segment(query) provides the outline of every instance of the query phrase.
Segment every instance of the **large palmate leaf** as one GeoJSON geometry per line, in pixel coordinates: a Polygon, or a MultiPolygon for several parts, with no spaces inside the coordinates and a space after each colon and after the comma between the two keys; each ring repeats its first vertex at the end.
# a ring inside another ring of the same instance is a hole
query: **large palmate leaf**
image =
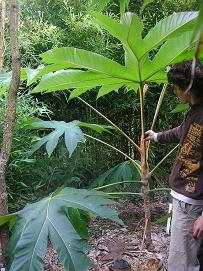
{"type": "Polygon", "coordinates": [[[136,64],[135,68],[134,66],[135,75],[133,76],[136,76],[136,72],[138,67],[136,63],[138,57],[141,53],[142,41],[141,34],[142,36],[143,25],[141,21],[137,15],[129,12],[125,13],[120,22],[111,18],[108,16],[95,12],[91,12],[91,14],[94,18],[95,22],[105,29],[112,35],[121,41],[124,46],[125,50],[129,53],[128,59],[134,58],[133,62],[136,64]]]}
{"type": "Polygon", "coordinates": [[[165,42],[161,47],[151,62],[145,64],[141,67],[143,68],[141,72],[142,74],[142,80],[145,81],[150,81],[150,77],[155,74],[162,70],[168,65],[172,64],[181,55],[190,47],[190,43],[192,34],[193,33],[189,31],[180,36],[181,37],[171,39],[165,42]]]}
{"type": "Polygon", "coordinates": [[[89,128],[99,133],[105,132],[109,132],[109,129],[113,129],[111,126],[94,124],[82,122],[75,120],[71,122],[67,123],[63,121],[42,121],[38,118],[37,120],[28,118],[22,123],[20,127],[26,129],[52,129],[53,131],[47,135],[40,139],[34,145],[31,151],[27,152],[31,155],[36,151],[43,145],[46,144],[46,149],[49,156],[53,153],[59,141],[60,137],[64,135],[65,140],[65,144],[70,157],[79,143],[84,143],[85,137],[80,127],[84,127],[89,128]]]}
{"type": "Polygon", "coordinates": [[[170,38],[174,38],[179,36],[185,32],[192,30],[192,28],[198,15],[198,12],[179,12],[181,13],[176,13],[169,16],[159,22],[150,30],[146,36],[143,41],[143,45],[141,49],[142,51],[140,55],[140,57],[142,56],[154,48],[158,47],[161,44],[165,41],[170,38]]]}
{"type": "Polygon", "coordinates": [[[105,193],[94,191],[96,190],[81,190],[70,188],[65,188],[36,203],[26,206],[23,210],[19,212],[19,219],[15,226],[8,248],[8,254],[10,266],[10,271],[39,271],[43,270],[44,264],[43,260],[46,252],[48,238],[56,250],[60,261],[66,270],[71,271],[85,271],[91,267],[91,261],[84,255],[87,250],[87,246],[81,236],[87,237],[87,230],[83,221],[81,221],[80,213],[76,210],[82,210],[114,221],[122,225],[123,223],[118,217],[115,211],[104,206],[114,202],[107,198],[105,193]],[[82,223],[82,225],[78,225],[78,223],[82,223]]]}
{"type": "Polygon", "coordinates": [[[131,81],[129,80],[117,77],[114,78],[110,76],[101,73],[97,73],[88,71],[72,70],[67,70],[63,71],[59,71],[49,75],[49,76],[45,78],[31,91],[31,93],[44,92],[50,92],[58,90],[61,90],[69,88],[84,89],[87,91],[87,89],[91,89],[98,86],[104,85],[121,84],[125,85],[123,84],[131,83],[131,81]]]}
{"type": "Polygon", "coordinates": [[[125,79],[129,79],[130,75],[127,69],[123,66],[114,61],[107,58],[101,55],[95,53],[80,49],[69,47],[65,47],[63,48],[56,48],[49,51],[40,55],[42,57],[42,61],[48,64],[67,64],[67,68],[72,67],[70,66],[74,65],[80,68],[84,68],[94,72],[105,74],[109,76],[117,77],[125,79]]]}
{"type": "Polygon", "coordinates": [[[194,28],[192,40],[195,39],[196,36],[199,36],[200,38],[202,31],[203,33],[203,1],[201,1],[200,4],[200,9],[198,17],[194,28]]]}
{"type": "MultiPolygon", "coordinates": [[[[135,161],[135,162],[133,165],[131,161],[124,161],[111,168],[96,178],[92,185],[93,187],[98,186],[107,185],[105,184],[119,183],[123,181],[128,181],[132,180],[137,181],[141,179],[141,174],[140,163],[139,161],[135,161]]],[[[140,184],[136,184],[138,185],[136,186],[140,188],[140,184]]],[[[115,188],[114,186],[111,190],[115,188]]]]}
{"type": "Polygon", "coordinates": [[[79,143],[84,143],[85,140],[84,135],[82,131],[79,126],[80,121],[76,121],[76,120],[68,123],[66,123],[63,121],[44,121],[32,123],[32,126],[51,129],[55,131],[53,131],[44,137],[40,139],[37,143],[35,143],[32,149],[29,153],[30,155],[39,149],[42,145],[46,144],[46,149],[49,156],[52,154],[58,143],[61,136],[64,135],[65,140],[65,144],[70,156],[71,156],[78,144],[79,143]]]}

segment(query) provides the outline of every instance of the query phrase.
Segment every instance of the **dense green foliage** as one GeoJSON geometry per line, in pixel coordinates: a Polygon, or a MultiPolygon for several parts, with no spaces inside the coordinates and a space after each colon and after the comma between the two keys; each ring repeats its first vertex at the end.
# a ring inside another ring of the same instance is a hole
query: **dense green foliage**
{"type": "MultiPolygon", "coordinates": [[[[90,2],[83,1],[53,0],[45,4],[40,1],[25,0],[21,2],[23,8],[21,23],[21,42],[22,64],[30,67],[21,71],[21,87],[18,100],[18,111],[12,153],[7,174],[10,209],[19,209],[24,202],[40,201],[27,205],[22,211],[0,218],[0,225],[10,221],[10,228],[15,224],[8,249],[11,270],[43,270],[43,260],[49,238],[58,253],[60,259],[66,269],[73,271],[86,270],[91,266],[85,256],[86,248],[84,241],[88,236],[86,225],[82,217],[88,213],[105,217],[122,224],[115,212],[103,206],[114,202],[107,198],[108,194],[94,190],[81,190],[73,188],[62,188],[66,186],[83,187],[105,185],[112,190],[112,183],[124,183],[116,189],[140,191],[140,162],[136,160],[138,156],[132,145],[115,134],[115,130],[103,125],[96,125],[92,123],[104,123],[92,109],[74,99],[82,94],[91,103],[116,123],[131,137],[139,142],[140,122],[138,88],[139,84],[148,83],[150,88],[146,95],[146,130],[150,125],[160,91],[160,83],[166,82],[166,67],[179,61],[193,58],[196,44],[191,43],[196,12],[172,14],[174,11],[187,10],[198,3],[189,2],[186,9],[181,1],[165,1],[163,11],[158,10],[156,17],[150,15],[152,4],[154,14],[157,7],[152,1],[137,2],[136,8],[130,1],[120,1],[123,5],[120,10],[114,1],[106,1],[105,10],[108,16],[94,11],[89,13],[90,2]],[[96,143],[99,137],[120,149],[119,154],[88,140],[93,135],[96,143]],[[118,21],[119,12],[123,13],[129,3],[129,9],[136,10],[137,14],[128,12],[118,21]],[[59,186],[63,187],[43,199],[42,198],[59,186]],[[123,161],[122,151],[130,161],[123,161]],[[47,65],[34,70],[42,62],[47,65]],[[163,20],[155,25],[156,21],[159,16],[163,20]],[[71,89],[69,100],[66,89],[71,89]],[[34,98],[30,98],[28,92],[34,93],[34,98]],[[128,181],[133,179],[134,183],[128,186],[128,181]],[[55,90],[66,90],[56,94],[55,90]],[[27,77],[27,86],[23,81],[27,77]],[[89,134],[84,133],[83,129],[87,130],[89,134]],[[47,95],[40,96],[43,91],[47,95]]],[[[164,106],[170,109],[163,111],[157,124],[157,129],[166,129],[179,124],[181,118],[175,118],[169,113],[174,107],[175,101],[170,92],[164,106]]],[[[160,159],[167,149],[158,152],[153,144],[150,155],[150,164],[152,168],[160,159]]],[[[6,91],[1,98],[1,106],[0,132],[2,130],[5,111],[6,91]]],[[[160,179],[166,176],[160,168],[151,181],[161,184],[160,179]]],[[[8,86],[11,73],[9,73],[3,91],[8,86]]],[[[9,67],[8,59],[5,66],[9,67]]]]}
{"type": "MultiPolygon", "coordinates": [[[[77,187],[86,187],[94,181],[96,177],[123,160],[121,154],[102,146],[98,142],[86,140],[86,146],[82,146],[68,160],[68,154],[62,145],[49,160],[41,150],[26,162],[24,152],[31,149],[31,142],[36,138],[36,132],[18,129],[15,136],[12,154],[8,171],[9,182],[8,186],[10,198],[10,207],[14,209],[24,205],[25,201],[29,199],[33,201],[52,191],[58,186],[70,184],[77,187]],[[26,138],[21,133],[28,134],[26,138]],[[30,136],[30,132],[33,136],[33,140],[30,136]]],[[[91,22],[88,13],[89,4],[83,0],[72,1],[68,0],[50,1],[45,4],[41,1],[21,0],[21,18],[20,37],[22,65],[34,68],[40,64],[39,54],[54,47],[63,46],[71,46],[99,53],[122,64],[123,60],[121,47],[118,41],[97,25],[91,22]]],[[[86,100],[109,118],[119,125],[131,138],[138,142],[140,127],[138,97],[130,91],[127,96],[121,88],[118,93],[111,93],[107,96],[96,100],[96,91],[83,95],[86,100]]],[[[64,93],[55,93],[51,95],[36,96],[38,100],[44,101],[53,113],[43,116],[44,121],[50,118],[67,122],[77,119],[81,121],[93,123],[103,123],[105,122],[90,109],[79,101],[75,100],[67,101],[68,95],[64,93]]],[[[144,25],[144,33],[158,21],[166,16],[178,11],[198,9],[198,1],[177,1],[153,1],[146,6],[141,15],[144,25]],[[160,9],[160,2],[163,8],[160,9]]],[[[156,130],[168,129],[177,125],[181,122],[183,115],[179,113],[175,116],[169,112],[175,108],[176,101],[170,89],[164,103],[156,126],[156,130]]],[[[107,133],[102,136],[104,141],[110,142],[124,152],[139,160],[137,153],[133,151],[132,146],[118,134],[112,135],[107,133]]],[[[161,89],[154,83],[147,95],[147,99],[152,102],[146,104],[147,120],[146,128],[150,126],[151,117],[155,109],[155,105],[161,89]]],[[[156,145],[152,143],[150,162],[155,165],[171,147],[167,145],[157,150],[156,145]]],[[[120,11],[118,6],[112,0],[104,11],[113,13],[112,17],[118,17],[120,11]]],[[[22,113],[20,119],[27,116],[27,106],[32,104],[26,96],[23,105],[19,104],[22,113]]],[[[130,1],[129,10],[139,13],[142,1],[130,1]]],[[[162,167],[169,169],[173,159],[173,154],[162,167]]],[[[161,176],[161,180],[165,180],[168,176],[162,177],[163,171],[159,170],[157,174],[161,176]]],[[[29,87],[22,86],[22,93],[27,93],[29,87]]],[[[31,116],[43,118],[39,112],[31,116]]],[[[8,67],[10,59],[6,58],[6,67],[8,67]]],[[[8,56],[9,46],[5,48],[8,56]]],[[[2,111],[4,106],[0,106],[2,111]]],[[[1,116],[3,122],[3,112],[1,116]]]]}

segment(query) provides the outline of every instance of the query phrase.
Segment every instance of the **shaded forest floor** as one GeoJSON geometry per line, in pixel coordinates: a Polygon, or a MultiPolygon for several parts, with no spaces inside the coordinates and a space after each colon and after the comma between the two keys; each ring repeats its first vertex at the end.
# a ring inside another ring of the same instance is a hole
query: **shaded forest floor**
{"type": "MultiPolygon", "coordinates": [[[[166,233],[166,222],[158,225],[157,220],[167,212],[168,207],[168,203],[162,202],[162,198],[151,204],[152,218],[152,231],[153,247],[148,250],[142,245],[144,229],[144,213],[142,203],[135,204],[125,201],[121,201],[112,208],[117,210],[121,219],[122,219],[125,224],[124,228],[108,220],[97,218],[92,220],[89,225],[90,238],[89,242],[92,248],[88,255],[93,263],[93,267],[90,271],[159,271],[167,271],[167,260],[169,244],[169,237],[166,233]],[[140,266],[137,270],[138,260],[140,258],[140,266]]],[[[63,271],[63,268],[60,266],[56,252],[49,246],[47,254],[45,258],[45,271],[63,271]]]]}

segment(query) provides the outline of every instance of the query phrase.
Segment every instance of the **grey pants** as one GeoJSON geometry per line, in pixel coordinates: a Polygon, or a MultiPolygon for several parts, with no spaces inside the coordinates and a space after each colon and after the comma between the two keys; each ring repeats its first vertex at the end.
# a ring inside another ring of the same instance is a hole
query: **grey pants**
{"type": "Polygon", "coordinates": [[[192,235],[192,231],[193,225],[196,219],[201,215],[203,210],[203,206],[199,206],[193,205],[188,204],[175,199],[173,199],[173,212],[171,232],[171,239],[169,253],[168,267],[168,271],[199,271],[200,267],[199,262],[197,256],[202,238],[194,238],[192,235]]]}

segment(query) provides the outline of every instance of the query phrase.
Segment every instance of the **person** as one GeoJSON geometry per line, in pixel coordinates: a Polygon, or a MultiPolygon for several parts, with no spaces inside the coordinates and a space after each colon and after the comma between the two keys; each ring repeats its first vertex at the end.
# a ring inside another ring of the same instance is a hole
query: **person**
{"type": "Polygon", "coordinates": [[[162,143],[179,143],[179,148],[171,173],[169,180],[173,202],[171,233],[171,237],[168,262],[168,271],[200,271],[200,263],[198,259],[198,255],[203,234],[203,148],[203,68],[199,61],[196,63],[193,81],[191,82],[192,61],[184,61],[173,66],[168,73],[168,79],[169,83],[173,84],[175,94],[179,99],[181,103],[189,103],[190,107],[182,124],[179,126],[170,130],[157,133],[151,130],[145,132],[145,140],[153,140],[162,143]],[[193,83],[189,90],[190,83],[193,83]]]}

